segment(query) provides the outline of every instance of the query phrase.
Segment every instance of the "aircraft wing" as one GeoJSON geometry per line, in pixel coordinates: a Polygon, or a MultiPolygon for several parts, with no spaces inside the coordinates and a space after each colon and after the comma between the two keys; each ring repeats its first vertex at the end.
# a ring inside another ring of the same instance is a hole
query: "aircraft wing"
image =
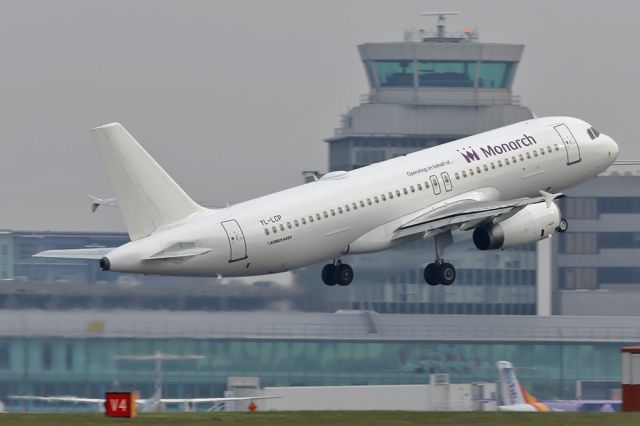
{"type": "Polygon", "coordinates": [[[282,396],[254,396],[250,397],[235,397],[203,398],[161,398],[160,401],[164,403],[209,403],[222,402],[243,401],[247,401],[265,399],[271,399],[282,398],[282,396]]]}
{"type": "Polygon", "coordinates": [[[9,399],[20,400],[40,401],[53,402],[60,402],[83,403],[102,403],[106,400],[99,398],[86,398],[71,396],[42,396],[20,395],[12,395],[8,396],[9,399]]]}
{"type": "Polygon", "coordinates": [[[435,234],[439,231],[448,230],[459,228],[466,230],[480,226],[492,221],[496,223],[505,220],[514,215],[528,205],[545,202],[549,204],[556,199],[564,197],[562,193],[552,194],[540,190],[542,196],[501,201],[460,200],[420,215],[404,223],[395,231],[393,239],[401,238],[419,233],[431,233],[435,234]]]}
{"type": "Polygon", "coordinates": [[[114,249],[113,247],[106,248],[105,246],[100,248],[69,249],[65,250],[48,250],[34,254],[33,257],[56,258],[85,259],[91,259],[98,260],[114,249]]]}

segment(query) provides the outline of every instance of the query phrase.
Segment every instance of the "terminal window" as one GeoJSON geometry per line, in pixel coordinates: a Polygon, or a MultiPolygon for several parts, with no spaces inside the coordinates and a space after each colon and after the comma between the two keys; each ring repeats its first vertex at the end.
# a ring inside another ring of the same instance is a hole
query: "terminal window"
{"type": "Polygon", "coordinates": [[[506,88],[510,86],[513,64],[509,62],[482,62],[480,65],[480,69],[478,81],[478,86],[482,88],[506,88]]]}
{"type": "Polygon", "coordinates": [[[449,62],[419,61],[417,66],[418,72],[418,77],[419,85],[425,87],[473,87],[476,74],[476,62],[467,61],[459,62],[449,62]]]}
{"type": "Polygon", "coordinates": [[[405,60],[401,60],[399,61],[376,61],[375,64],[377,74],[380,86],[385,87],[414,87],[414,66],[413,61],[405,60]]]}

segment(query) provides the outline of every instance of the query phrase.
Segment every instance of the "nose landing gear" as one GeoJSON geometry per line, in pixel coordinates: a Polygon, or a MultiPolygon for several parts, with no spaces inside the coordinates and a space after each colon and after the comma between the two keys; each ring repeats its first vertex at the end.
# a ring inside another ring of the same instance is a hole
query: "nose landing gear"
{"type": "Polygon", "coordinates": [[[327,264],[323,267],[322,272],[322,279],[325,284],[329,286],[334,286],[337,284],[341,286],[348,286],[352,281],[354,276],[353,269],[347,264],[343,264],[340,260],[336,260],[333,264],[327,264]]]}
{"type": "Polygon", "coordinates": [[[456,276],[456,271],[453,265],[443,261],[442,256],[446,247],[452,244],[453,241],[452,236],[450,231],[434,236],[436,252],[436,261],[427,265],[424,270],[424,278],[427,284],[434,286],[441,284],[444,285],[450,285],[454,283],[456,276]]]}

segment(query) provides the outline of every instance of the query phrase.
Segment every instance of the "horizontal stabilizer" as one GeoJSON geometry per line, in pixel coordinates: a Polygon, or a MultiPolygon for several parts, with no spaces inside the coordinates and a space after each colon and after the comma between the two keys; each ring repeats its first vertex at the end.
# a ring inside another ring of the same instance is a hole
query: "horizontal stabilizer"
{"type": "Polygon", "coordinates": [[[197,256],[203,254],[210,252],[213,249],[204,247],[198,247],[191,243],[177,243],[155,254],[144,259],[145,260],[155,260],[164,259],[181,258],[197,256]]]}
{"type": "Polygon", "coordinates": [[[115,248],[111,247],[109,248],[90,248],[78,249],[56,250],[49,250],[37,253],[32,257],[55,258],[85,259],[92,259],[99,260],[115,248]]]}

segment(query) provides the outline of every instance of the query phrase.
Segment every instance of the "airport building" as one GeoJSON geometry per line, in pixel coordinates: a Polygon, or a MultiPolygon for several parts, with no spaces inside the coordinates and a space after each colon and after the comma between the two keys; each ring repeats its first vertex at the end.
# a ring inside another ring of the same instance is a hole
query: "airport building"
{"type": "Polygon", "coordinates": [[[94,261],[82,259],[73,259],[33,258],[33,254],[46,250],[61,249],[108,247],[117,247],[130,241],[127,233],[103,232],[69,232],[0,230],[0,279],[8,280],[50,282],[68,282],[95,283],[99,281],[117,281],[121,274],[102,274],[94,261]]]}
{"type": "Polygon", "coordinates": [[[107,391],[139,390],[142,397],[148,397],[154,388],[154,364],[116,358],[121,356],[154,354],[201,355],[203,359],[164,361],[163,397],[220,397],[228,389],[229,377],[257,378],[260,387],[301,386],[429,384],[432,374],[448,374],[448,383],[496,382],[496,361],[509,359],[518,369],[518,376],[527,390],[540,398],[610,398],[620,387],[620,347],[640,342],[640,328],[635,318],[588,317],[393,315],[365,312],[323,313],[119,311],[104,312],[68,311],[2,310],[0,314],[0,398],[10,411],[26,409],[53,410],[57,405],[10,400],[8,395],[70,395],[99,398],[107,391]]]}
{"type": "Polygon", "coordinates": [[[553,313],[565,315],[637,315],[640,302],[640,174],[636,171],[614,170],[566,191],[568,198],[561,200],[560,206],[569,223],[569,230],[557,238],[552,239],[552,249],[553,313]]]}

